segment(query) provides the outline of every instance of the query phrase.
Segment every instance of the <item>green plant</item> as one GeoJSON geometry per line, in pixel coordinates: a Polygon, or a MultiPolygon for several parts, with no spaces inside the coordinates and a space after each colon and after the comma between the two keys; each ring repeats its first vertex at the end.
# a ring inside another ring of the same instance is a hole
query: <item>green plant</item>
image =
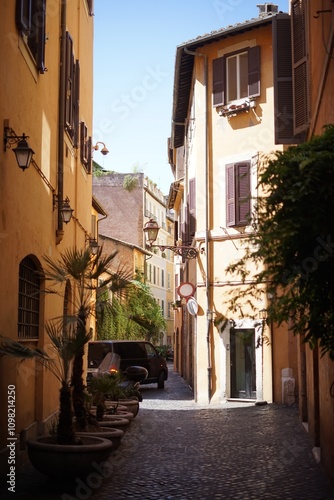
{"type": "Polygon", "coordinates": [[[72,325],[75,329],[75,335],[81,345],[75,353],[73,363],[71,382],[72,386],[72,399],[77,428],[83,430],[88,426],[87,413],[85,408],[84,393],[85,387],[83,379],[84,340],[87,336],[87,324],[90,317],[96,310],[111,309],[110,298],[98,293],[100,289],[107,289],[112,293],[121,295],[129,285],[129,277],[121,270],[115,273],[111,269],[111,264],[117,252],[104,256],[102,246],[96,255],[92,255],[88,249],[66,249],[59,259],[54,260],[47,256],[43,257],[46,263],[45,279],[51,283],[51,288],[46,288],[46,293],[56,294],[66,299],[66,285],[70,284],[73,290],[71,302],[68,309],[73,312],[62,317],[63,325],[72,325]]]}
{"type": "Polygon", "coordinates": [[[334,361],[334,256],[333,247],[334,221],[331,215],[334,211],[334,125],[327,125],[322,135],[314,137],[305,143],[290,148],[284,152],[277,152],[275,156],[263,165],[259,180],[259,192],[264,194],[255,200],[254,225],[256,230],[247,242],[244,257],[231,265],[227,271],[238,274],[245,282],[249,276],[249,261],[262,269],[251,278],[255,286],[238,289],[238,297],[232,297],[231,308],[236,306],[241,297],[253,297],[255,301],[259,298],[266,283],[268,292],[272,298],[267,311],[269,321],[277,323],[288,322],[290,331],[296,334],[301,334],[310,347],[319,346],[323,354],[327,353],[334,361]]]}
{"type": "Polygon", "coordinates": [[[122,391],[119,385],[121,379],[119,373],[110,374],[106,373],[95,377],[91,378],[90,385],[88,390],[92,397],[92,401],[93,405],[96,405],[96,417],[98,421],[101,421],[106,410],[106,399],[110,399],[116,402],[122,394],[122,391]]]}
{"type": "Polygon", "coordinates": [[[60,382],[59,404],[59,411],[56,438],[58,444],[75,444],[75,432],[72,415],[72,402],[70,382],[71,378],[71,370],[75,357],[83,348],[90,338],[90,332],[84,335],[77,335],[75,327],[71,324],[64,324],[58,320],[56,323],[50,322],[46,325],[46,330],[51,341],[50,350],[55,356],[51,357],[44,351],[40,349],[31,349],[17,342],[5,337],[0,337],[0,354],[15,357],[22,360],[27,359],[34,359],[39,363],[46,367],[60,382]]]}
{"type": "Polygon", "coordinates": [[[127,191],[130,192],[136,188],[138,184],[138,178],[129,174],[124,176],[123,184],[123,188],[127,191]]]}

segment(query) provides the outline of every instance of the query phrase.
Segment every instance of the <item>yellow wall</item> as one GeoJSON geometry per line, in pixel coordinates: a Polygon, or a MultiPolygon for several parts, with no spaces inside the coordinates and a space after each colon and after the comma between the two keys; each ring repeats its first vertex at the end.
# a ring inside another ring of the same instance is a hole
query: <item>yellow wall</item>
{"type": "MultiPolygon", "coordinates": [[[[15,25],[15,2],[5,2],[2,8],[2,28],[0,32],[3,71],[0,76],[1,101],[0,108],[0,123],[2,128],[5,119],[9,119],[9,125],[17,135],[27,134],[30,147],[34,150],[34,161],[49,182],[45,182],[33,164],[24,173],[18,168],[12,149],[0,150],[0,228],[1,260],[0,265],[2,284],[0,295],[1,334],[17,340],[18,303],[18,277],[20,261],[30,254],[43,269],[43,255],[56,258],[68,247],[85,246],[85,231],[91,233],[91,209],[92,193],[91,178],[81,165],[79,150],[74,149],[65,132],[61,138],[64,144],[64,197],[68,196],[75,216],[68,225],[64,225],[64,236],[60,244],[56,244],[57,210],[53,210],[53,187],[56,193],[58,186],[58,107],[60,64],[60,2],[47,3],[46,24],[47,42],[45,47],[47,72],[39,73],[15,25]]],[[[34,370],[34,362],[25,362],[19,365],[2,357],[0,368],[0,396],[2,401],[6,401],[7,384],[15,384],[17,393],[16,412],[17,434],[51,415],[58,407],[58,383],[52,375],[40,369],[34,370]]],[[[85,121],[90,135],[92,128],[92,75],[93,18],[88,14],[86,0],[67,1],[67,19],[66,28],[73,38],[74,58],[80,60],[81,75],[80,86],[80,121],[85,121]]],[[[41,296],[40,335],[38,342],[29,342],[29,346],[49,349],[44,327],[46,320],[62,313],[63,302],[49,296],[41,296]]],[[[0,413],[0,429],[6,429],[6,405],[2,405],[0,413]]],[[[1,434],[0,449],[4,447],[6,435],[1,434]]]]}

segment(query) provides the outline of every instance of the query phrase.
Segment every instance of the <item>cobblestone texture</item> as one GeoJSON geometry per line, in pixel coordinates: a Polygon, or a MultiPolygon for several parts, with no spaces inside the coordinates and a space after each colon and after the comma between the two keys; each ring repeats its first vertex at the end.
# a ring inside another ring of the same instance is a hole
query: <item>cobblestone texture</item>
{"type": "Polygon", "coordinates": [[[97,472],[70,486],[65,487],[51,483],[38,473],[28,463],[18,477],[16,493],[8,496],[0,489],[0,498],[11,498],[57,500],[113,500],[132,499],[155,500],[216,500],[220,499],[247,500],[271,499],[294,500],[327,500],[334,499],[333,491],[323,473],[321,466],[315,462],[308,435],[299,420],[297,408],[279,405],[229,404],[210,407],[200,407],[194,403],[190,389],[179,375],[173,372],[170,366],[170,376],[164,391],[156,389],[156,385],[143,386],[143,398],[137,418],[133,420],[118,449],[110,458],[102,475],[97,472]]]}

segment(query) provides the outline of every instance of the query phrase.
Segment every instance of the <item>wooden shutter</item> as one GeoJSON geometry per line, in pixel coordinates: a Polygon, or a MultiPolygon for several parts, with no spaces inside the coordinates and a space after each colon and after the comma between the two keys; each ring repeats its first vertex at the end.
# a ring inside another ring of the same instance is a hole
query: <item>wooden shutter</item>
{"type": "Polygon", "coordinates": [[[234,164],[230,164],[226,166],[226,224],[229,228],[229,226],[234,226],[235,224],[235,179],[234,164]]]}
{"type": "Polygon", "coordinates": [[[250,162],[245,162],[243,163],[239,163],[235,165],[236,194],[235,198],[236,212],[236,225],[246,225],[249,223],[250,215],[250,162]]]}
{"type": "Polygon", "coordinates": [[[46,6],[46,0],[39,0],[39,10],[37,18],[38,18],[38,23],[37,46],[37,60],[36,62],[39,72],[43,74],[47,70],[45,66],[45,46],[46,36],[45,32],[46,6]]]}
{"type": "Polygon", "coordinates": [[[248,97],[255,97],[260,96],[260,46],[256,46],[248,49],[248,97]]]}
{"type": "Polygon", "coordinates": [[[279,14],[273,18],[273,58],[274,80],[274,109],[275,131],[275,144],[290,144],[300,142],[300,139],[294,137],[293,114],[292,66],[291,43],[291,20],[289,15],[285,14],[279,14]]]}
{"type": "Polygon", "coordinates": [[[197,179],[193,178],[189,180],[189,240],[191,241],[195,235],[196,229],[196,180],[197,179]]]}
{"type": "Polygon", "coordinates": [[[213,106],[225,105],[225,57],[219,57],[221,58],[214,59],[212,63],[213,75],[213,106]]]}
{"type": "Polygon", "coordinates": [[[293,87],[293,101],[294,123],[294,130],[295,134],[307,130],[309,125],[309,103],[308,80],[308,66],[307,43],[307,31],[306,4],[305,0],[292,1],[291,9],[292,21],[292,39],[293,87]]]}
{"type": "Polygon", "coordinates": [[[83,121],[80,124],[80,158],[82,165],[86,168],[87,173],[92,174],[92,140],[90,135],[88,138],[88,130],[86,125],[83,121]]]}
{"type": "Polygon", "coordinates": [[[80,90],[80,65],[77,59],[74,68],[74,93],[72,105],[73,107],[73,137],[74,147],[78,149],[79,135],[79,112],[80,90]]]}
{"type": "Polygon", "coordinates": [[[65,122],[66,128],[70,136],[73,137],[72,122],[73,124],[73,104],[74,82],[74,66],[73,45],[73,41],[71,37],[67,31],[66,36],[66,56],[65,79],[65,122]]]}
{"type": "Polygon", "coordinates": [[[23,34],[28,35],[31,30],[32,7],[32,3],[31,0],[28,1],[24,0],[16,0],[16,25],[18,30],[23,34]]]}

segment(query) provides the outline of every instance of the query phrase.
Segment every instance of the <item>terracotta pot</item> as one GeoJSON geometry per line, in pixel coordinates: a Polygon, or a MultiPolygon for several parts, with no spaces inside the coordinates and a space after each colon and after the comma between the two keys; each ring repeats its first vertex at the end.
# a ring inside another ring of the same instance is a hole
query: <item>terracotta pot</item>
{"type": "Polygon", "coordinates": [[[112,449],[113,444],[109,439],[89,435],[79,437],[83,444],[71,445],[60,445],[55,443],[53,436],[40,436],[27,442],[28,454],[31,463],[41,473],[51,478],[59,480],[67,480],[74,479],[78,477],[85,477],[90,473],[96,471],[93,464],[100,464],[107,461],[112,449]]]}
{"type": "Polygon", "coordinates": [[[114,416],[109,416],[109,418],[107,419],[103,419],[102,423],[101,421],[101,426],[106,427],[112,427],[121,430],[125,433],[128,428],[130,424],[129,420],[122,417],[121,416],[113,415],[114,416]]]}
{"type": "Polygon", "coordinates": [[[81,436],[90,435],[104,438],[105,439],[109,439],[112,443],[112,453],[114,453],[118,448],[120,444],[121,440],[124,435],[124,431],[111,427],[101,427],[99,430],[95,431],[78,432],[76,435],[81,436]]]}
{"type": "MultiPolygon", "coordinates": [[[[138,398],[134,399],[131,399],[119,400],[119,404],[118,408],[119,410],[120,406],[122,407],[122,411],[129,411],[129,412],[133,413],[133,416],[136,417],[139,411],[139,403],[138,398]]],[[[116,402],[112,402],[113,404],[118,403],[116,402]]]]}

